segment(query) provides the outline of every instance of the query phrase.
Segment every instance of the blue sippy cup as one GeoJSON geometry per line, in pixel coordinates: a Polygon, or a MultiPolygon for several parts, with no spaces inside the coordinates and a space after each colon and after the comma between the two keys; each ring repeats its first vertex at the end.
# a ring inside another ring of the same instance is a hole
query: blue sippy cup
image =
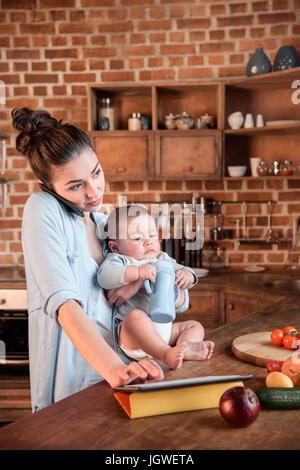
{"type": "Polygon", "coordinates": [[[149,280],[145,280],[144,283],[146,291],[150,294],[150,300],[149,315],[152,321],[159,323],[166,323],[171,322],[176,318],[175,305],[179,297],[179,289],[175,281],[175,273],[172,265],[169,261],[163,260],[159,260],[156,264],[156,279],[154,284],[149,280]],[[174,288],[175,290],[175,299],[174,296],[174,288]]]}

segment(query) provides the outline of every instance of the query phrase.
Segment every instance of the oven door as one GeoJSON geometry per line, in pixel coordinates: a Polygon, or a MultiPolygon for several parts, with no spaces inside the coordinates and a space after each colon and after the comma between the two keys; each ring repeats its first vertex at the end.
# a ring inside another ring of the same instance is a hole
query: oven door
{"type": "Polygon", "coordinates": [[[26,291],[22,290],[0,290],[0,365],[29,365],[28,333],[28,321],[27,302],[26,291]]]}

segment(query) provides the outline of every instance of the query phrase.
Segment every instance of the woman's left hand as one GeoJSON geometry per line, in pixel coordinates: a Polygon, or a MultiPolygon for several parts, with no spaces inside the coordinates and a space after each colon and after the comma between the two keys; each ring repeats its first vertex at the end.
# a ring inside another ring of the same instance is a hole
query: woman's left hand
{"type": "Polygon", "coordinates": [[[146,382],[152,379],[159,381],[164,379],[164,375],[163,371],[159,365],[152,359],[143,359],[138,362],[134,361],[127,365],[123,365],[116,367],[111,370],[111,377],[105,379],[108,381],[112,388],[119,386],[123,386],[127,384],[133,383],[137,383],[146,382]]]}
{"type": "Polygon", "coordinates": [[[106,295],[109,302],[118,306],[122,305],[122,304],[138,292],[139,289],[144,285],[143,281],[139,280],[138,281],[134,281],[124,286],[107,290],[106,295]]]}

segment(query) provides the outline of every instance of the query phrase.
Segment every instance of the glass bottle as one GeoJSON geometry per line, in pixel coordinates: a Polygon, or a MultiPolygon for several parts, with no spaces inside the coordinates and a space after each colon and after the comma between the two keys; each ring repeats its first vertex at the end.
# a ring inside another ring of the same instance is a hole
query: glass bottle
{"type": "Polygon", "coordinates": [[[293,172],[292,162],[288,160],[285,160],[284,162],[280,164],[280,174],[284,176],[287,176],[292,174],[293,172]]]}
{"type": "Polygon", "coordinates": [[[268,170],[268,165],[266,161],[261,161],[258,166],[257,169],[257,174],[260,176],[264,176],[268,175],[269,169],[268,170]]]}
{"type": "MultiPolygon", "coordinates": [[[[101,118],[107,118],[109,122],[109,130],[113,130],[115,129],[114,116],[114,109],[111,103],[111,99],[107,97],[106,98],[102,98],[100,106],[99,115],[100,118],[98,123],[101,123],[101,118]]],[[[103,128],[100,124],[100,129],[103,128]]]]}
{"type": "Polygon", "coordinates": [[[132,113],[128,115],[128,130],[132,131],[136,131],[141,130],[141,114],[139,113],[132,113]]]}

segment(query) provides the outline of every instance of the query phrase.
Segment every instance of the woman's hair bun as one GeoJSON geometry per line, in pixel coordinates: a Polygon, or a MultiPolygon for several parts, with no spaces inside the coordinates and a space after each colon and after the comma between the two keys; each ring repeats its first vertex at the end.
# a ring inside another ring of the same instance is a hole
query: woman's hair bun
{"type": "Polygon", "coordinates": [[[12,119],[12,123],[14,127],[19,133],[16,140],[16,148],[24,155],[26,155],[30,141],[30,138],[40,132],[51,127],[56,127],[58,123],[56,119],[51,116],[49,112],[42,110],[33,110],[25,107],[23,108],[14,108],[11,113],[12,119]]]}
{"type": "Polygon", "coordinates": [[[56,119],[51,116],[49,112],[42,110],[34,110],[27,108],[16,108],[11,111],[12,119],[12,123],[15,129],[26,134],[33,135],[45,128],[56,126],[58,122],[56,119]]]}

